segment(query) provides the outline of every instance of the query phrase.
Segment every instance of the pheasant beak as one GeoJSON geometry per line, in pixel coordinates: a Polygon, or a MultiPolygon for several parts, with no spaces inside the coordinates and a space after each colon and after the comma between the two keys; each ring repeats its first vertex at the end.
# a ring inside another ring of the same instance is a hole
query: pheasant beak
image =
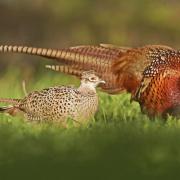
{"type": "Polygon", "coordinates": [[[105,84],[106,82],[104,80],[100,80],[99,83],[105,84]]]}

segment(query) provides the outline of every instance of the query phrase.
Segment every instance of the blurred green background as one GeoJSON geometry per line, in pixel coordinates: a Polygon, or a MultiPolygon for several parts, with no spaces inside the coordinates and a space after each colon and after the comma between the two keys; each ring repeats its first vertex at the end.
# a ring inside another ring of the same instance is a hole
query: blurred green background
{"type": "MultiPolygon", "coordinates": [[[[13,179],[53,179],[114,179],[179,179],[180,155],[180,122],[171,117],[165,122],[159,118],[152,122],[146,115],[141,113],[138,103],[129,103],[130,95],[125,94],[112,96],[99,92],[100,98],[100,106],[99,111],[88,127],[62,129],[53,125],[33,125],[25,123],[22,118],[16,118],[0,114],[0,180],[13,179]]],[[[124,1],[116,0],[51,0],[0,0],[0,44],[27,45],[41,47],[59,48],[80,45],[105,43],[109,43],[122,46],[141,46],[147,44],[163,44],[171,46],[178,49],[180,46],[180,25],[179,21],[180,13],[180,2],[177,0],[161,0],[157,1],[149,0],[128,0],[124,1]]],[[[46,70],[43,66],[52,62],[43,58],[24,55],[12,54],[0,54],[0,97],[12,97],[19,98],[24,96],[21,85],[23,79],[27,80],[27,87],[28,91],[40,89],[54,85],[78,83],[74,78],[46,70]]]]}

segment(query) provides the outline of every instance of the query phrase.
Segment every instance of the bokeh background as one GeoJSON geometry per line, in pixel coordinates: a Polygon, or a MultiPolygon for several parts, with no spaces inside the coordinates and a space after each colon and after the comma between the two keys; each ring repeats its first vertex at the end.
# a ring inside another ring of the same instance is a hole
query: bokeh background
{"type": "MultiPolygon", "coordinates": [[[[34,179],[42,180],[51,179],[77,179],[90,180],[99,179],[120,179],[124,180],[129,179],[160,179],[179,179],[180,175],[180,121],[170,117],[166,122],[159,118],[152,121],[145,115],[141,113],[139,104],[134,102],[130,103],[130,96],[126,93],[121,95],[111,96],[98,91],[100,98],[100,107],[98,112],[93,120],[88,127],[63,129],[51,124],[39,125],[26,124],[23,118],[16,117],[0,114],[0,180],[13,179],[34,179]]],[[[148,44],[162,44],[171,46],[177,49],[180,48],[180,1],[176,0],[81,0],[0,0],[0,44],[25,45],[39,47],[59,48],[80,45],[95,45],[101,43],[108,43],[123,46],[142,46],[148,44]]],[[[36,90],[53,85],[79,83],[76,78],[49,71],[44,68],[45,64],[54,63],[49,60],[38,57],[8,53],[10,54],[6,54],[0,53],[0,97],[4,97],[19,98],[24,97],[21,84],[22,80],[26,80],[28,92],[32,90],[36,90]]]]}
{"type": "MultiPolygon", "coordinates": [[[[165,44],[176,48],[180,47],[179,35],[180,29],[179,17],[180,15],[180,2],[177,0],[161,0],[157,1],[149,0],[128,0],[124,1],[118,0],[97,0],[95,1],[89,0],[18,0],[0,0],[0,44],[13,44],[28,45],[32,46],[57,48],[88,44],[109,43],[124,46],[141,46],[147,44],[165,44]]],[[[45,62],[34,57],[15,55],[1,55],[0,59],[1,65],[1,70],[13,65],[22,69],[28,67],[28,71],[33,70],[37,71],[40,64],[45,62]]]]}

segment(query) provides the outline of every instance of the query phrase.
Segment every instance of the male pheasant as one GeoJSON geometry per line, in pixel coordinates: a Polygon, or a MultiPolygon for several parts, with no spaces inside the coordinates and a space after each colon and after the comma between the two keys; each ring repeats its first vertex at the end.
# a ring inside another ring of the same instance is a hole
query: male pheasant
{"type": "Polygon", "coordinates": [[[10,114],[15,114],[18,110],[24,112],[27,117],[28,121],[51,121],[60,122],[64,123],[67,118],[72,118],[76,122],[82,123],[83,122],[87,122],[87,120],[94,116],[95,112],[97,111],[98,105],[98,96],[96,92],[96,86],[101,83],[106,83],[98,77],[94,72],[90,71],[82,72],[81,83],[80,87],[76,89],[77,88],[62,86],[52,87],[38,91],[33,92],[23,99],[12,99],[0,98],[0,102],[4,102],[14,104],[9,106],[0,108],[0,112],[6,112],[10,114]]]}
{"type": "Polygon", "coordinates": [[[111,94],[115,94],[120,93],[125,90],[132,94],[132,99],[139,102],[143,111],[147,112],[150,116],[159,115],[167,115],[167,113],[177,116],[179,114],[180,104],[180,51],[171,48],[171,47],[160,45],[149,45],[142,47],[135,48],[123,47],[119,47],[112,45],[102,44],[98,46],[82,46],[72,47],[65,49],[49,49],[18,46],[0,46],[0,52],[11,52],[22,53],[41,56],[47,58],[53,59],[61,63],[57,66],[47,66],[48,68],[60,71],[61,72],[78,76],[78,75],[73,72],[81,72],[85,70],[94,70],[98,76],[106,81],[107,84],[101,85],[101,89],[111,94]]]}

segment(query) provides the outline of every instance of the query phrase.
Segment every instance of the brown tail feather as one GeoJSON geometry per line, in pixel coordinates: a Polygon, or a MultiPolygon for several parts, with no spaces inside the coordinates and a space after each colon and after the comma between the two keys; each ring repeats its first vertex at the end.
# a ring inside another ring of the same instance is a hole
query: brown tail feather
{"type": "Polygon", "coordinates": [[[80,77],[82,73],[82,70],[76,69],[72,67],[65,65],[46,65],[45,67],[48,69],[50,69],[54,71],[57,71],[62,73],[66,73],[72,75],[74,75],[80,77]]]}
{"type": "Polygon", "coordinates": [[[19,46],[13,45],[15,46],[9,45],[1,45],[0,48],[0,52],[8,53],[7,52],[19,53],[32,55],[45,57],[48,58],[59,58],[59,56],[65,56],[65,51],[64,53],[59,51],[59,50],[47,48],[40,48],[24,46],[19,46]]]}
{"type": "Polygon", "coordinates": [[[14,104],[18,104],[21,100],[22,99],[18,99],[4,98],[0,98],[0,102],[14,104]]]}
{"type": "MultiPolygon", "coordinates": [[[[90,70],[85,68],[84,69],[80,69],[80,68],[75,66],[61,65],[46,65],[45,67],[48,69],[55,71],[62,72],[60,73],[64,73],[72,75],[79,77],[81,77],[82,73],[87,70],[90,70]]],[[[102,74],[98,72],[95,73],[100,77],[102,76],[102,74]]]]}
{"type": "Polygon", "coordinates": [[[79,64],[98,68],[101,67],[105,67],[109,66],[109,60],[113,57],[117,55],[118,51],[114,49],[108,49],[103,47],[97,46],[82,46],[72,47],[67,49],[63,49],[57,50],[58,49],[41,48],[22,46],[0,45],[0,52],[5,52],[3,53],[9,52],[20,53],[45,57],[45,58],[56,59],[56,60],[62,62],[64,59],[64,64],[74,64],[78,65],[79,64]]]}
{"type": "Polygon", "coordinates": [[[112,49],[117,50],[121,52],[126,52],[131,49],[133,48],[131,47],[124,47],[126,46],[122,47],[124,46],[119,46],[111,44],[107,44],[101,43],[100,46],[108,49],[112,49]]]}
{"type": "Polygon", "coordinates": [[[16,115],[16,114],[18,110],[16,107],[12,106],[9,106],[5,107],[0,107],[0,113],[7,113],[13,116],[16,115]]]}

